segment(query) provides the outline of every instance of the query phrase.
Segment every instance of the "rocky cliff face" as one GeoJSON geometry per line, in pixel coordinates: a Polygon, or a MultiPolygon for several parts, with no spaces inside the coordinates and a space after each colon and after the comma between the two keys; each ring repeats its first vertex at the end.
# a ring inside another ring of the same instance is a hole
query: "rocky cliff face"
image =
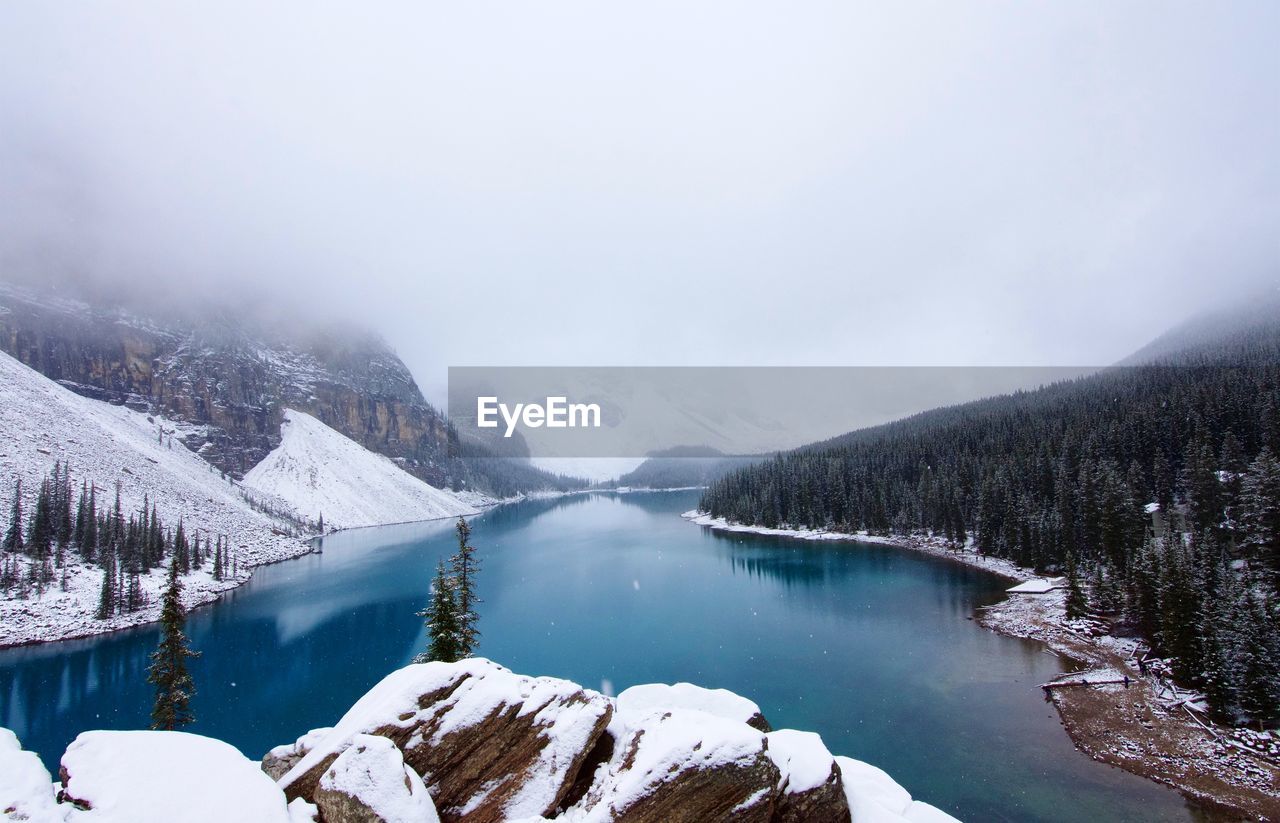
{"type": "Polygon", "coordinates": [[[282,415],[286,407],[304,411],[367,448],[392,458],[413,474],[439,487],[448,478],[447,425],[442,415],[426,402],[407,369],[394,353],[375,336],[346,329],[285,333],[279,328],[226,311],[161,318],[59,298],[0,284],[0,350],[82,395],[163,415],[183,425],[180,436],[215,466],[238,478],[279,444],[282,415]]]}

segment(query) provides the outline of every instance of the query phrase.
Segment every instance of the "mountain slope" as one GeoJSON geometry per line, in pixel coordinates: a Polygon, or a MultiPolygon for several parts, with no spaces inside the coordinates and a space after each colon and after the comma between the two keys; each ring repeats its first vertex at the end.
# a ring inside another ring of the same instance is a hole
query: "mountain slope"
{"type": "Polygon", "coordinates": [[[306,412],[367,449],[395,459],[404,470],[438,487],[475,489],[502,497],[535,490],[581,488],[586,482],[555,477],[518,460],[495,460],[485,448],[450,447],[454,432],[444,415],[426,401],[406,366],[382,339],[365,331],[332,323],[320,325],[310,319],[278,316],[276,306],[200,306],[122,305],[98,297],[92,301],[0,282],[0,350],[83,396],[163,416],[180,424],[183,442],[221,470],[238,479],[280,444],[280,426],[285,408],[306,412]]]}
{"type": "MultiPolygon", "coordinates": [[[[0,512],[9,515],[16,479],[21,478],[25,510],[31,511],[41,481],[57,461],[70,462],[73,489],[78,490],[83,479],[96,485],[100,507],[110,506],[118,482],[125,516],[141,507],[145,495],[168,524],[175,526],[181,517],[188,535],[229,537],[238,562],[236,578],[214,582],[207,567],[183,579],[188,603],[205,602],[249,577],[251,567],[306,553],[310,547],[294,534],[295,524],[254,509],[238,486],[180,443],[171,421],[81,397],[0,352],[0,512]]],[[[68,554],[65,592],[57,583],[39,597],[25,600],[0,595],[0,645],[88,634],[157,619],[164,572],[159,569],[142,579],[151,603],[139,611],[100,621],[94,618],[103,573],[96,564],[82,564],[74,553],[68,554]]]]}
{"type": "Polygon", "coordinates": [[[256,310],[204,307],[198,311],[108,306],[0,284],[0,349],[84,396],[155,412],[189,424],[187,443],[220,469],[238,478],[276,446],[283,407],[304,409],[369,448],[404,460],[407,469],[442,483],[446,474],[447,423],[423,398],[411,375],[395,354],[377,337],[350,328],[324,328],[259,316],[256,310]]]}
{"type": "Polygon", "coordinates": [[[464,496],[437,489],[401,469],[387,457],[373,453],[308,414],[286,408],[283,413],[280,445],[245,475],[244,486],[250,490],[285,501],[307,520],[318,520],[322,515],[327,528],[350,528],[472,514],[487,501],[477,495],[464,496]]]}
{"type": "Polygon", "coordinates": [[[802,448],[730,474],[707,489],[699,508],[737,524],[942,538],[957,548],[970,543],[980,552],[1045,572],[1065,573],[1074,594],[1067,616],[1100,615],[1169,659],[1177,681],[1206,691],[1208,705],[1221,720],[1280,718],[1280,666],[1253,666],[1248,661],[1280,659],[1280,564],[1280,323],[1280,314],[1249,311],[1241,316],[1221,315],[1187,326],[1140,356],[1143,365],[1117,368],[1039,389],[937,410],[802,448]]]}

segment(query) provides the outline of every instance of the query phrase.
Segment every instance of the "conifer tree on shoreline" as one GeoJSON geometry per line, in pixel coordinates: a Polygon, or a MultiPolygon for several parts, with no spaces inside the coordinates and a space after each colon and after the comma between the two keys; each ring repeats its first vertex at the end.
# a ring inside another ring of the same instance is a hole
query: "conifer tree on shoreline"
{"type": "Polygon", "coordinates": [[[428,604],[418,615],[424,618],[428,634],[428,649],[414,658],[414,662],[421,663],[433,661],[452,662],[472,656],[477,648],[480,634],[476,625],[479,618],[474,606],[481,601],[474,594],[475,577],[479,569],[479,562],[475,555],[475,548],[469,544],[470,528],[465,519],[460,517],[456,526],[460,549],[448,559],[447,567],[443,559],[439,561],[428,604]]]}
{"type": "Polygon", "coordinates": [[[453,582],[446,573],[444,560],[439,560],[437,567],[437,573],[432,585],[429,603],[418,615],[424,618],[428,633],[428,649],[415,658],[414,663],[439,662],[455,662],[463,657],[459,652],[458,635],[457,608],[453,582]]]}
{"type": "Polygon", "coordinates": [[[175,553],[170,562],[168,587],[164,596],[161,620],[162,628],[160,644],[152,655],[147,680],[155,686],[155,701],[153,706],[151,728],[170,731],[194,721],[190,703],[195,691],[194,684],[186,665],[187,659],[196,657],[200,654],[190,649],[184,630],[185,616],[180,597],[182,585],[178,572],[179,560],[175,553]]]}
{"type": "Polygon", "coordinates": [[[475,548],[469,544],[470,527],[464,518],[459,517],[456,527],[460,549],[450,558],[450,566],[456,591],[458,647],[459,657],[471,657],[479,644],[480,633],[477,627],[479,617],[475,610],[475,606],[482,601],[474,593],[475,578],[480,568],[479,560],[475,556],[475,548]]]}

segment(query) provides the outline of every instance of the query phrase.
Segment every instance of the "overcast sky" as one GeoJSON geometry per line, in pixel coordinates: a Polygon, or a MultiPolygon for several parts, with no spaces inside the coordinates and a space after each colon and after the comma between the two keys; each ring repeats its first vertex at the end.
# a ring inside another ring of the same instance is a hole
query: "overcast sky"
{"type": "Polygon", "coordinates": [[[376,326],[402,354],[432,398],[441,398],[446,365],[781,364],[1101,364],[1120,358],[1213,296],[1276,281],[1280,267],[1280,2],[851,3],[651,2],[330,4],[4,3],[0,9],[0,262],[9,275],[123,278],[171,290],[191,283],[262,292],[312,313],[338,314],[376,326]]]}

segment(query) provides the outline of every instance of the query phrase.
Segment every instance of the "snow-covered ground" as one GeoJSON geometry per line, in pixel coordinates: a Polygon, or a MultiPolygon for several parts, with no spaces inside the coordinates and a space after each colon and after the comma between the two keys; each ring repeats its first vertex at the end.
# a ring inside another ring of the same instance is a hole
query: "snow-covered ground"
{"type": "Polygon", "coordinates": [[[987,570],[1015,581],[1027,581],[1036,577],[1034,571],[1020,567],[1010,561],[981,554],[973,550],[972,543],[958,549],[951,547],[943,538],[922,536],[905,537],[873,535],[864,531],[849,533],[818,529],[772,528],[731,523],[724,518],[715,518],[707,513],[691,510],[680,515],[692,523],[728,533],[745,533],[823,541],[854,541],[866,543],[877,543],[908,548],[987,570]]]}
{"type": "Polygon", "coordinates": [[[370,451],[306,413],[286,409],[281,429],[282,443],[244,476],[244,486],[253,492],[285,501],[304,521],[317,522],[322,515],[326,530],[418,521],[473,514],[492,501],[473,493],[458,494],[438,489],[409,474],[387,457],[370,451]]]}
{"type": "MultiPolygon", "coordinates": [[[[236,557],[236,574],[221,581],[212,580],[210,564],[184,578],[184,602],[189,606],[205,602],[249,579],[252,567],[306,553],[310,548],[292,524],[254,509],[239,488],[180,442],[170,421],[78,396],[7,355],[0,352],[0,514],[7,525],[16,479],[21,477],[25,509],[30,513],[39,485],[57,461],[70,462],[73,489],[78,495],[82,479],[95,484],[100,508],[111,506],[118,481],[125,517],[139,508],[147,494],[165,524],[175,527],[181,517],[188,535],[226,536],[236,557]]],[[[55,570],[56,581],[38,597],[33,592],[26,600],[0,595],[0,646],[88,635],[157,620],[165,572],[159,568],[142,580],[150,603],[139,611],[100,621],[95,617],[103,572],[95,565],[82,565],[71,551],[65,570],[55,570]]]]}

